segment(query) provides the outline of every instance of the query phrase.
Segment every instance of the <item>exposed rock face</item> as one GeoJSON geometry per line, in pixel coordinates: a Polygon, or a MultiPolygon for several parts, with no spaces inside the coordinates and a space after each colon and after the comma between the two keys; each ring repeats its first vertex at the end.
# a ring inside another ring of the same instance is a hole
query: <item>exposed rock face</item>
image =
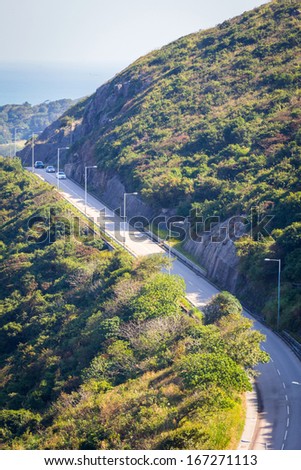
{"type": "MultiPolygon", "coordinates": [[[[57,121],[44,130],[42,134],[35,140],[34,151],[34,157],[35,161],[40,160],[47,164],[56,164],[57,154],[57,149],[60,147],[66,147],[70,146],[70,134],[66,132],[66,130],[62,128],[58,128],[58,121],[57,121]]],[[[32,162],[32,146],[30,142],[24,149],[18,152],[18,156],[22,158],[23,165],[27,166],[31,166],[32,162]]]]}
{"type": "Polygon", "coordinates": [[[220,287],[233,293],[237,293],[239,281],[239,259],[236,252],[236,248],[234,242],[245,233],[245,219],[240,217],[234,217],[222,223],[217,224],[210,228],[210,232],[204,232],[199,236],[199,240],[194,240],[188,237],[184,244],[185,249],[197,259],[207,272],[207,276],[220,287]]]}
{"type": "MultiPolygon", "coordinates": [[[[113,209],[121,208],[121,214],[123,214],[123,210],[124,194],[126,190],[125,187],[120,180],[117,175],[115,175],[107,181],[105,190],[102,195],[102,199],[108,203],[113,209]]],[[[149,206],[137,196],[131,194],[126,197],[126,213],[129,219],[137,217],[142,217],[150,221],[155,215],[155,210],[149,206]]]]}
{"type": "MultiPolygon", "coordinates": [[[[112,173],[99,170],[91,170],[89,177],[89,188],[105,203],[113,210],[118,210],[121,215],[123,214],[124,194],[127,191],[117,174],[112,174],[112,173]]],[[[126,212],[128,218],[141,217],[151,220],[155,214],[155,210],[149,206],[137,196],[133,195],[128,195],[126,202],[126,212]]],[[[65,171],[67,176],[70,177],[83,185],[84,183],[84,167],[80,159],[77,161],[73,160],[72,163],[65,164],[65,171]]],[[[87,161],[86,164],[91,165],[96,163],[87,161]]]]}
{"type": "Polygon", "coordinates": [[[99,128],[106,127],[110,124],[112,118],[124,111],[124,106],[129,103],[132,97],[143,90],[145,83],[139,80],[135,81],[127,80],[125,76],[122,82],[122,75],[118,77],[119,81],[113,79],[99,88],[96,91],[85,110],[84,116],[82,124],[85,134],[93,131],[96,127],[99,132],[99,128]]]}
{"type": "Polygon", "coordinates": [[[234,293],[235,293],[238,279],[238,265],[239,261],[236,252],[235,246],[232,240],[228,239],[218,243],[210,242],[210,236],[201,243],[189,239],[185,244],[185,249],[196,258],[205,269],[206,269],[208,278],[214,282],[222,288],[234,293]]]}

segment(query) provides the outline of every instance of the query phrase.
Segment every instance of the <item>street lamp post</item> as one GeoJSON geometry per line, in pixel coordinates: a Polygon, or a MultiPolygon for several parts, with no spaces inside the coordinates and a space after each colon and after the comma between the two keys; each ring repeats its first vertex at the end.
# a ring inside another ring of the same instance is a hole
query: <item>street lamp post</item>
{"type": "Polygon", "coordinates": [[[93,165],[95,166],[85,166],[85,182],[84,180],[85,186],[85,215],[87,211],[87,183],[88,173],[88,169],[97,169],[97,166],[93,165]]]}
{"type": "Polygon", "coordinates": [[[125,241],[126,225],[126,200],[127,196],[132,195],[138,195],[138,193],[137,192],[133,192],[131,193],[124,193],[123,208],[124,227],[124,238],[123,243],[125,246],[125,241]]]}
{"type": "Polygon", "coordinates": [[[281,291],[281,259],[275,259],[265,258],[265,261],[268,262],[277,262],[278,264],[278,299],[277,318],[277,328],[279,331],[280,323],[280,309],[281,291]]]}
{"type": "MultiPolygon", "coordinates": [[[[33,174],[34,172],[35,166],[34,168],[35,160],[35,136],[37,133],[32,133],[32,170],[33,174]]],[[[39,133],[43,131],[39,131],[38,134],[39,133]]]]}
{"type": "Polygon", "coordinates": [[[16,157],[16,137],[17,131],[23,129],[22,127],[19,128],[15,127],[14,130],[14,157],[16,157]]]}
{"type": "Polygon", "coordinates": [[[34,152],[35,139],[35,135],[33,132],[32,137],[32,171],[34,174],[35,155],[34,152]]]}
{"type": "Polygon", "coordinates": [[[168,272],[170,276],[171,273],[171,247],[170,243],[171,237],[171,231],[169,226],[168,229],[168,248],[169,246],[168,253],[169,265],[168,272]]]}
{"type": "MultiPolygon", "coordinates": [[[[60,169],[60,151],[63,150],[67,150],[71,147],[60,147],[62,148],[58,148],[57,153],[57,173],[59,173],[60,169]]],[[[57,188],[59,191],[60,184],[59,175],[57,175],[57,188]]]]}
{"type": "Polygon", "coordinates": [[[9,135],[5,138],[4,143],[6,146],[7,144],[7,151],[6,153],[5,151],[5,156],[11,157],[11,135],[8,130],[4,130],[4,134],[8,134],[9,135]],[[7,156],[6,154],[7,153],[7,156]]]}

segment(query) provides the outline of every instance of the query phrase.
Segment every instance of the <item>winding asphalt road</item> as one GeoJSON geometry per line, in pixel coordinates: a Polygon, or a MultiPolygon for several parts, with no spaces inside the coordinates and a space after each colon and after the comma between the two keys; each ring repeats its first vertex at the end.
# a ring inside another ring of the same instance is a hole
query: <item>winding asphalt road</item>
{"type": "MultiPolygon", "coordinates": [[[[259,403],[259,417],[253,437],[248,444],[248,449],[301,450],[301,363],[290,349],[281,339],[265,326],[256,321],[254,327],[260,331],[267,337],[263,347],[271,355],[271,362],[258,367],[260,374],[256,381],[259,403]]],[[[187,298],[196,306],[200,308],[208,302],[218,291],[212,284],[192,271],[179,260],[175,260],[173,264],[172,273],[182,276],[186,283],[187,298]]],[[[125,245],[134,255],[139,256],[165,252],[157,243],[144,236],[139,232],[129,231],[129,227],[125,223],[125,245]]],[[[85,210],[83,189],[69,179],[60,182],[60,191],[65,198],[82,212],[85,210]]],[[[99,215],[99,211],[104,210],[108,216],[113,216],[113,212],[91,195],[88,195],[87,215],[96,222],[99,215]]],[[[55,175],[46,173],[45,170],[36,170],[37,175],[56,187],[57,182],[55,175]]],[[[105,224],[106,233],[115,239],[114,224],[110,221],[105,224]]]]}

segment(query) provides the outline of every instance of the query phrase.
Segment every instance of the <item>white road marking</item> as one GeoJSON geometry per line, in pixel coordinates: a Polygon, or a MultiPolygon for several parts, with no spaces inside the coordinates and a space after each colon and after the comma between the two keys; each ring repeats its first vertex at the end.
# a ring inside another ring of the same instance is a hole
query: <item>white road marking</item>
{"type": "Polygon", "coordinates": [[[284,450],[284,442],[281,449],[282,450],[284,450]]]}
{"type": "Polygon", "coordinates": [[[284,438],[284,441],[287,439],[288,431],[286,430],[284,438]]]}
{"type": "Polygon", "coordinates": [[[274,362],[273,358],[271,357],[270,359],[272,363],[274,362]]]}
{"type": "Polygon", "coordinates": [[[283,388],[286,389],[286,386],[284,382],[283,383],[283,388]]]}
{"type": "Polygon", "coordinates": [[[288,405],[287,407],[287,412],[288,416],[290,414],[290,410],[288,405]]]}
{"type": "Polygon", "coordinates": [[[287,419],[287,429],[289,426],[290,421],[288,417],[287,419]]]}
{"type": "Polygon", "coordinates": [[[297,385],[301,385],[301,383],[294,381],[292,381],[292,384],[297,385]]]}
{"type": "Polygon", "coordinates": [[[280,377],[281,374],[278,368],[277,371],[277,372],[280,377]]]}
{"type": "Polygon", "coordinates": [[[190,285],[194,286],[192,285],[194,284],[190,281],[188,281],[190,285]]]}
{"type": "Polygon", "coordinates": [[[288,401],[288,396],[286,394],[285,397],[286,401],[288,401]]]}

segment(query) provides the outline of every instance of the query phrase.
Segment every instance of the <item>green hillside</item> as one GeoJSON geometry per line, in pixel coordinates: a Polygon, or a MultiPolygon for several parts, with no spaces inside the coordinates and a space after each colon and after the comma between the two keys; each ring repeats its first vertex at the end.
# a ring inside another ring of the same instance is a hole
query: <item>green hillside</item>
{"type": "Polygon", "coordinates": [[[160,269],[166,262],[159,256],[135,260],[122,250],[109,250],[101,236],[94,238],[87,221],[48,185],[21,169],[19,160],[0,158],[1,231],[0,245],[0,449],[208,449],[235,448],[240,437],[244,421],[242,393],[250,388],[249,378],[256,363],[269,359],[260,349],[262,334],[251,329],[252,322],[242,317],[240,303],[227,292],[215,299],[204,317],[184,300],[184,283],[181,278],[160,273],[160,269]]]}
{"type": "MultiPolygon", "coordinates": [[[[283,267],[281,328],[289,330],[301,338],[301,170],[300,43],[301,0],[282,1],[276,0],[209,30],[198,32],[178,40],[141,58],[102,87],[79,107],[73,108],[51,127],[51,139],[44,135],[37,149],[38,155],[55,155],[57,145],[65,144],[70,128],[68,117],[76,120],[74,143],[67,158],[74,172],[72,176],[78,179],[85,161],[97,163],[100,172],[99,183],[94,183],[94,189],[102,194],[105,179],[117,174],[129,192],[138,191],[140,196],[159,213],[161,208],[168,208],[186,216],[194,209],[205,217],[218,216],[222,221],[234,215],[251,216],[254,206],[261,214],[273,217],[267,228],[270,235],[260,239],[256,230],[257,220],[253,218],[253,230],[237,244],[240,263],[240,284],[235,291],[254,310],[264,314],[271,324],[275,326],[277,306],[277,266],[263,262],[265,257],[281,258],[283,267]]],[[[27,162],[30,155],[29,147],[26,155],[27,162]]]]}
{"type": "MultiPolygon", "coordinates": [[[[205,216],[219,216],[222,221],[234,215],[250,215],[253,207],[257,207],[261,213],[274,216],[268,227],[271,237],[259,240],[255,231],[238,243],[238,252],[242,260],[240,268],[241,272],[242,297],[251,307],[264,312],[268,320],[275,325],[277,289],[276,266],[262,262],[265,256],[281,257],[283,264],[282,327],[301,335],[301,243],[301,185],[300,80],[301,2],[297,0],[287,1],[276,0],[209,30],[189,35],[141,58],[102,87],[87,101],[79,119],[80,137],[71,150],[68,161],[75,169],[87,159],[95,161],[105,174],[118,174],[128,191],[139,191],[140,195],[151,207],[177,209],[178,213],[187,216],[193,208],[205,216]]],[[[64,129],[64,121],[58,121],[57,128],[64,129]]],[[[101,194],[102,178],[98,183],[101,194]]]]}
{"type": "Polygon", "coordinates": [[[96,142],[96,160],[101,166],[116,169],[128,184],[138,190],[151,203],[159,206],[194,205],[206,213],[217,212],[222,217],[247,211],[251,205],[267,201],[278,203],[289,190],[300,191],[300,124],[301,118],[299,88],[301,79],[300,58],[300,39],[301,1],[276,1],[224,23],[216,28],[185,37],[140,59],[112,81],[112,87],[119,83],[129,82],[128,99],[112,110],[111,121],[104,127],[94,128],[93,138],[96,142]],[[136,93],[135,86],[143,90],[136,93]]]}

